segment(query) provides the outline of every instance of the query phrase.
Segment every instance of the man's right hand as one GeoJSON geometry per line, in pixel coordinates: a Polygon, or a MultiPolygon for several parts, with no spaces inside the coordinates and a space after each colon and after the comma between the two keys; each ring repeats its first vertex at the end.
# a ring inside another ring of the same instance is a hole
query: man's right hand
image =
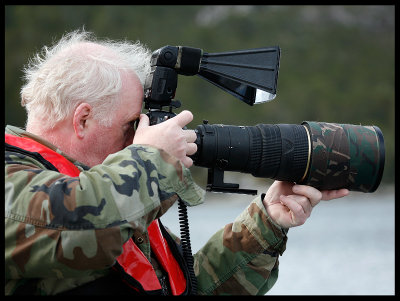
{"type": "Polygon", "coordinates": [[[164,122],[151,126],[150,127],[148,115],[142,114],[140,116],[140,120],[133,139],[133,144],[147,144],[164,150],[178,159],[188,168],[193,165],[193,160],[187,155],[193,155],[197,150],[197,145],[193,142],[197,139],[194,130],[183,130],[183,128],[193,120],[193,114],[189,111],[185,110],[174,117],[164,122]]]}

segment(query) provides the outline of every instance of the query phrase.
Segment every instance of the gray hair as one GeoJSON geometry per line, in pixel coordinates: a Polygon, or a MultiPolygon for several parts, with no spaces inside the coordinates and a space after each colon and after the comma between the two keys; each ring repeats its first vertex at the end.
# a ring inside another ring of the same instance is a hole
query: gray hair
{"type": "Polygon", "coordinates": [[[119,93],[122,86],[121,71],[132,72],[137,75],[143,87],[146,77],[150,71],[150,63],[151,51],[138,41],[132,43],[127,41],[97,40],[92,33],[84,30],[77,30],[63,36],[58,43],[49,48],[46,46],[30,60],[23,70],[26,83],[21,90],[21,104],[26,108],[28,115],[28,120],[46,120],[42,127],[50,129],[71,114],[78,104],[83,101],[92,105],[95,118],[105,126],[110,126],[113,114],[110,114],[111,109],[119,99],[119,93]],[[103,47],[92,47],[98,45],[103,47]]]}

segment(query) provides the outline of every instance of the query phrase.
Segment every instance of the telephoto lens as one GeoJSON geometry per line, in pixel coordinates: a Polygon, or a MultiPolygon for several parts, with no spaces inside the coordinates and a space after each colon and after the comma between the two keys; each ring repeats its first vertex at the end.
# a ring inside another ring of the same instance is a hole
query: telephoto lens
{"type": "Polygon", "coordinates": [[[198,150],[192,157],[195,165],[208,168],[217,168],[224,171],[234,171],[251,174],[256,177],[260,177],[293,182],[309,185],[321,190],[346,188],[353,191],[374,192],[379,186],[383,172],[385,157],[385,151],[383,135],[378,127],[305,121],[301,125],[283,124],[259,124],[255,126],[240,126],[216,124],[212,125],[205,123],[196,127],[197,138],[196,142],[198,150]]]}

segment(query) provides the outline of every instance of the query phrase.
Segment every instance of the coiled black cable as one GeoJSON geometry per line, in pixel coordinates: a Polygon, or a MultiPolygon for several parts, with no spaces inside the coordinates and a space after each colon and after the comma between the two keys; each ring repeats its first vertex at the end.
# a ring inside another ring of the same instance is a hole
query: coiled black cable
{"type": "Polygon", "coordinates": [[[179,198],[178,205],[178,211],[180,227],[181,243],[182,250],[184,259],[185,259],[188,269],[189,275],[191,280],[192,294],[195,295],[197,294],[197,279],[194,272],[194,260],[192,254],[190,239],[189,225],[187,211],[187,207],[185,203],[179,198]]]}

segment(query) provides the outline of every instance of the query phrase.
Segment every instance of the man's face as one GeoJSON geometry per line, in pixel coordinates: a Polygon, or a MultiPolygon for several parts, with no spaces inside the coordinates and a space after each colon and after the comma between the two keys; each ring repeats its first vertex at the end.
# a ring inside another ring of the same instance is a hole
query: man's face
{"type": "Polygon", "coordinates": [[[123,81],[120,101],[110,114],[113,114],[112,126],[108,127],[99,124],[97,120],[93,120],[94,126],[92,126],[87,139],[85,139],[85,152],[78,160],[90,166],[101,164],[108,155],[121,150],[132,143],[134,135],[134,123],[140,116],[143,99],[143,89],[136,75],[124,73],[122,77],[123,81]]]}

